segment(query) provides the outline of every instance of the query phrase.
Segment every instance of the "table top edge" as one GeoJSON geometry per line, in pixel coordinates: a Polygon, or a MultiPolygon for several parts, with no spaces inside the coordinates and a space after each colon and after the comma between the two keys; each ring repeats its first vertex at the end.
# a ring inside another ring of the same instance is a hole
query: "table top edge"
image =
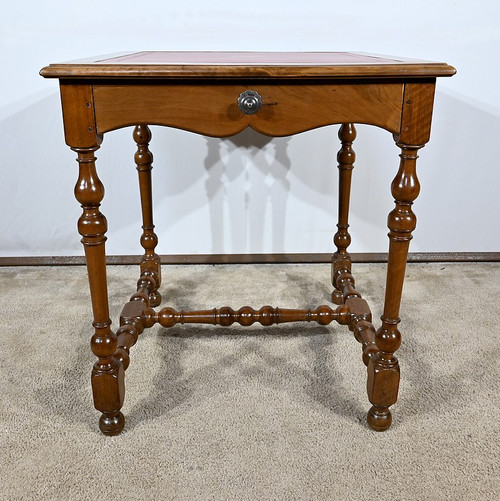
{"type": "Polygon", "coordinates": [[[198,51],[168,52],[144,51],[108,56],[102,56],[80,60],[51,64],[43,68],[40,73],[43,77],[64,79],[87,78],[95,79],[104,78],[223,78],[313,78],[412,77],[432,77],[451,76],[456,73],[456,69],[445,63],[354,52],[205,52],[198,51]],[[168,62],[160,63],[154,61],[162,58],[168,62]]]}

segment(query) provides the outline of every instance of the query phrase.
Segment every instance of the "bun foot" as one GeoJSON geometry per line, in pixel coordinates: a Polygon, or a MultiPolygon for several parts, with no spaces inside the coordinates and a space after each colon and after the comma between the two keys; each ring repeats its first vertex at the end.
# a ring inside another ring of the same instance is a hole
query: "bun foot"
{"type": "Polygon", "coordinates": [[[368,412],[367,417],[367,421],[369,425],[373,430],[378,431],[385,431],[391,426],[392,422],[392,416],[390,411],[388,408],[378,407],[372,406],[368,412]]]}
{"type": "Polygon", "coordinates": [[[115,414],[102,414],[99,420],[99,427],[102,433],[108,436],[112,436],[120,434],[123,429],[125,424],[125,419],[123,413],[119,411],[115,414]]]}

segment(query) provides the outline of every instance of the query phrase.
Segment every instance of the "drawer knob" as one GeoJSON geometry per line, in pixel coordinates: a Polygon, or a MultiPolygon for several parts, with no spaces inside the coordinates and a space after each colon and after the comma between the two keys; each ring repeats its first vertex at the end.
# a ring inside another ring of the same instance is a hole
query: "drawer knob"
{"type": "Polygon", "coordinates": [[[249,115],[254,114],[259,110],[262,104],[262,99],[258,92],[250,90],[246,90],[239,95],[238,102],[238,106],[240,110],[244,113],[249,115]]]}

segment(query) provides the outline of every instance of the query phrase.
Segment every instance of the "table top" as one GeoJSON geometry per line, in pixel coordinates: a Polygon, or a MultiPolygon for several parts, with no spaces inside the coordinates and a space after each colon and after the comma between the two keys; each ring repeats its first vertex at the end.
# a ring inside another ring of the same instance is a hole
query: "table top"
{"type": "Polygon", "coordinates": [[[452,76],[457,71],[453,67],[443,63],[351,52],[223,52],[183,51],[141,51],[112,56],[104,56],[53,64],[43,68],[40,72],[43,77],[64,79],[85,78],[99,79],[118,78],[202,78],[367,78],[395,78],[408,77],[419,78],[445,76],[452,76]]]}

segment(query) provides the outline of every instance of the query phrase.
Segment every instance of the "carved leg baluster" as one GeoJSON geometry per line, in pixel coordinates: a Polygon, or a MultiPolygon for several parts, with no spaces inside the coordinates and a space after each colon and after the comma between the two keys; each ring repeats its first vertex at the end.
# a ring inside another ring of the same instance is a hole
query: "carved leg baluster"
{"type": "Polygon", "coordinates": [[[366,301],[360,297],[350,297],[345,302],[345,306],[348,307],[350,319],[349,324],[349,328],[353,333],[356,340],[362,344],[363,361],[366,366],[368,366],[370,359],[376,356],[378,352],[378,349],[375,342],[376,333],[372,323],[372,317],[370,309],[366,301]]]}
{"type": "Polygon", "coordinates": [[[229,307],[216,308],[211,310],[189,311],[177,311],[172,308],[167,307],[157,312],[150,308],[142,309],[142,313],[136,308],[136,314],[142,314],[141,322],[143,327],[149,328],[157,322],[164,327],[171,327],[179,323],[183,324],[188,323],[220,325],[226,327],[236,322],[243,326],[249,326],[257,322],[264,326],[292,322],[316,322],[321,325],[327,325],[335,320],[341,324],[346,325],[352,320],[347,305],[339,305],[334,311],[328,305],[322,305],[316,308],[304,310],[275,308],[268,306],[264,306],[258,310],[245,306],[236,311],[229,307]]]}
{"type": "Polygon", "coordinates": [[[355,159],[355,154],[352,148],[352,144],[356,137],[356,130],[353,123],[345,123],[340,127],[338,136],[341,141],[342,146],[337,155],[339,174],[339,200],[337,232],[334,237],[334,243],[337,249],[332,258],[332,284],[334,288],[332,295],[332,301],[336,304],[342,304],[348,296],[358,296],[355,294],[348,294],[353,292],[355,284],[351,272],[351,260],[347,249],[351,242],[351,237],[348,231],[348,220],[350,196],[351,179],[353,166],[355,159]]]}
{"type": "Polygon", "coordinates": [[[78,229],[82,237],[86,258],[94,320],[93,324],[95,332],[91,340],[91,348],[94,354],[98,359],[94,365],[91,378],[94,402],[95,408],[103,413],[99,422],[100,430],[107,435],[115,435],[121,432],[124,426],[124,418],[120,410],[123,404],[124,396],[124,373],[122,364],[112,356],[117,348],[117,337],[111,330],[111,321],[109,317],[105,254],[105,245],[107,226],[106,219],[99,209],[102,200],[104,196],[104,188],[98,177],[95,166],[95,152],[99,146],[90,148],[71,148],[78,153],[79,171],[79,176],[75,189],[75,196],[82,206],[83,213],[78,222],[78,229]]]}
{"type": "Polygon", "coordinates": [[[125,304],[120,316],[120,326],[116,333],[118,343],[118,347],[114,355],[122,364],[125,371],[130,363],[130,348],[136,344],[139,335],[144,331],[144,311],[148,308],[150,291],[157,289],[155,281],[151,276],[141,276],[137,284],[137,292],[132,295],[129,302],[125,304]]]}
{"type": "Polygon", "coordinates": [[[383,431],[390,427],[392,418],[389,407],[397,401],[400,374],[398,360],[394,354],[401,345],[401,335],[397,327],[400,320],[398,316],[399,312],[409,245],[412,236],[412,232],[416,226],[416,217],[412,210],[412,203],[417,198],[420,188],[416,172],[416,163],[418,149],[422,146],[414,146],[398,143],[402,151],[399,170],[391,186],[392,194],[395,200],[395,209],[389,214],[388,221],[390,245],[389,250],[384,311],[381,318],[382,325],[376,334],[375,341],[380,352],[369,361],[368,370],[368,382],[367,386],[369,399],[373,405],[369,411],[367,417],[370,427],[377,431],[383,431]]]}
{"type": "Polygon", "coordinates": [[[153,278],[156,285],[154,289],[149,292],[149,302],[150,306],[158,306],[161,302],[161,296],[158,290],[161,283],[161,265],[159,256],[154,252],[158,242],[158,238],[154,231],[153,216],[151,172],[152,168],[153,155],[149,150],[148,146],[151,139],[151,131],[147,125],[137,125],[134,130],[133,136],[138,148],[135,157],[139,179],[143,224],[143,233],[141,237],[141,244],[145,251],[141,261],[141,277],[149,277],[153,278]]]}

